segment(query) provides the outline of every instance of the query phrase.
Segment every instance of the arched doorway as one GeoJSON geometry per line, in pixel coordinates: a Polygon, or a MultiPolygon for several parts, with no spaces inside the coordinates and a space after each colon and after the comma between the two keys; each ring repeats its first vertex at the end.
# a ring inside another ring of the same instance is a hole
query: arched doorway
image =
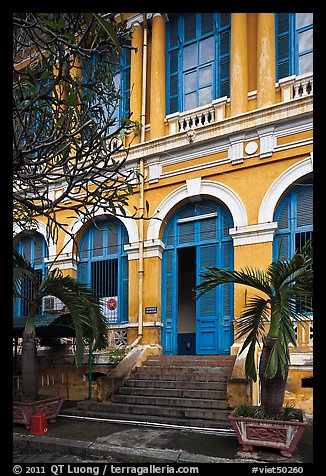
{"type": "Polygon", "coordinates": [[[229,354],[233,338],[232,322],[233,316],[233,289],[231,284],[222,285],[207,293],[195,301],[193,289],[201,280],[200,274],[204,272],[206,267],[222,267],[226,269],[233,269],[233,243],[229,233],[229,228],[233,227],[233,221],[231,215],[227,209],[219,203],[211,201],[202,201],[188,204],[182,208],[170,218],[164,230],[163,239],[165,246],[162,265],[162,319],[163,323],[162,344],[165,354],[229,354]]]}

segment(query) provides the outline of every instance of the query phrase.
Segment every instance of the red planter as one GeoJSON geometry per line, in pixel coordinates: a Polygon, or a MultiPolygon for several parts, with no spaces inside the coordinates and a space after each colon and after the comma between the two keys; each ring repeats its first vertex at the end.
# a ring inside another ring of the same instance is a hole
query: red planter
{"type": "Polygon", "coordinates": [[[243,451],[251,452],[255,446],[279,449],[282,455],[286,457],[291,457],[307,425],[307,422],[287,421],[251,418],[234,416],[230,415],[229,418],[236,434],[239,442],[242,446],[243,451]]]}
{"type": "Polygon", "coordinates": [[[31,426],[31,419],[34,414],[45,414],[48,422],[54,422],[63,404],[65,397],[58,396],[54,397],[50,397],[31,402],[15,401],[13,403],[13,423],[20,424],[24,424],[28,430],[31,426]]]}

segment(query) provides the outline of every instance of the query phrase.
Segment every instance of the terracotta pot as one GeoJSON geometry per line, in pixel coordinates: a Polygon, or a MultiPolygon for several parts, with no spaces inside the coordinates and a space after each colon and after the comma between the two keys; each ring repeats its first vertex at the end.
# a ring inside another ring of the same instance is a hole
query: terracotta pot
{"type": "Polygon", "coordinates": [[[254,446],[266,447],[279,449],[282,455],[286,457],[291,457],[307,425],[307,421],[301,422],[251,418],[235,416],[230,415],[229,418],[239,442],[242,446],[243,451],[251,452],[254,446]]]}
{"type": "Polygon", "coordinates": [[[61,396],[55,396],[29,402],[17,401],[13,401],[13,423],[20,424],[24,424],[28,430],[31,425],[31,418],[33,414],[40,413],[46,414],[47,421],[51,423],[55,421],[62,406],[65,399],[65,397],[61,396]]]}

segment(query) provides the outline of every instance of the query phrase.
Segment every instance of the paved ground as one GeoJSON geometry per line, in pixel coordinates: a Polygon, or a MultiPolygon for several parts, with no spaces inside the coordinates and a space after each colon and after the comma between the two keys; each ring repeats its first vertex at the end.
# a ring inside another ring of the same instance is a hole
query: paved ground
{"type": "Polygon", "coordinates": [[[44,435],[29,435],[27,430],[21,426],[14,426],[14,462],[26,461],[26,457],[43,459],[40,450],[47,452],[47,458],[60,461],[62,457],[79,458],[83,461],[90,460],[116,462],[150,463],[155,462],[169,463],[178,462],[232,462],[242,463],[246,462],[275,463],[313,463],[312,444],[312,419],[308,426],[292,458],[283,458],[278,450],[256,449],[250,454],[242,452],[234,433],[204,432],[185,429],[176,429],[156,427],[151,425],[145,426],[89,420],[75,419],[59,416],[56,422],[49,425],[48,432],[44,435]]]}

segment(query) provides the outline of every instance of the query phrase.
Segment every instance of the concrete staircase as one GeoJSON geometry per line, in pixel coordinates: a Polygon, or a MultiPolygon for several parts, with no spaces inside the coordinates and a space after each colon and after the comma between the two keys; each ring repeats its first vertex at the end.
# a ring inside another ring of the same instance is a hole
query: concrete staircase
{"type": "Polygon", "coordinates": [[[220,355],[218,356],[150,356],[141,367],[137,368],[124,383],[119,392],[112,397],[112,401],[108,402],[83,401],[78,403],[77,414],[87,416],[99,416],[104,418],[134,421],[151,422],[198,427],[217,428],[230,428],[228,417],[230,411],[227,407],[227,379],[231,374],[236,356],[220,355]]]}

